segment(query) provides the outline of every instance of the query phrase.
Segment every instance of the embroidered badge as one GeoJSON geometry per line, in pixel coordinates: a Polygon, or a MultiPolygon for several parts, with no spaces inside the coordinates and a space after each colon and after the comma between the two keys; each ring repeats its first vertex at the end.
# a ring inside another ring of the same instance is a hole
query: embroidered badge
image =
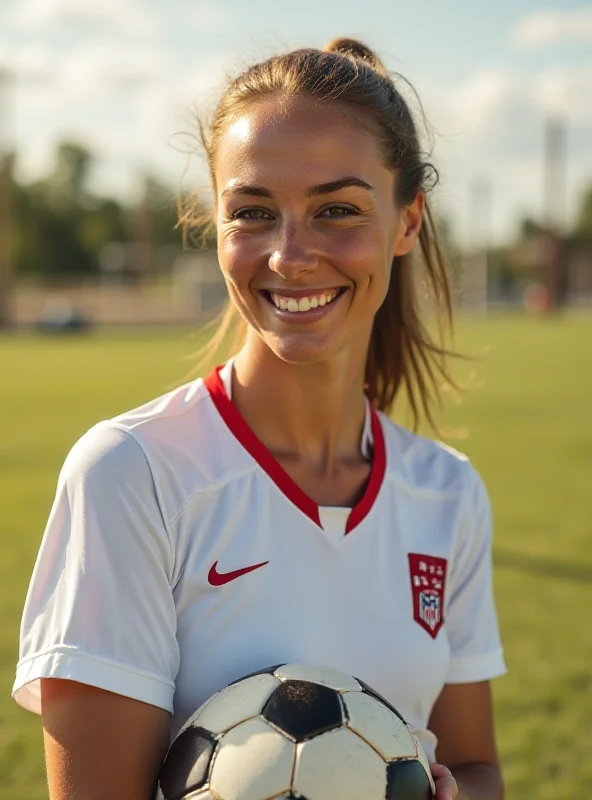
{"type": "Polygon", "coordinates": [[[435,639],[444,622],[443,607],[444,603],[447,560],[443,558],[428,555],[408,553],[413,601],[414,620],[425,629],[430,636],[435,639]]]}

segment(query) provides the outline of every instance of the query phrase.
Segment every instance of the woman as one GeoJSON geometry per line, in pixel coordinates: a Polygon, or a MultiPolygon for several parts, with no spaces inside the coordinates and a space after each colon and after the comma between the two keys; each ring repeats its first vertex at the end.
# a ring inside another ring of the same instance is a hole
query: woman
{"type": "Polygon", "coordinates": [[[425,193],[430,167],[423,160],[409,109],[376,57],[357,41],[337,40],[325,49],[296,51],[253,66],[227,87],[205,141],[214,188],[219,260],[232,300],[222,333],[237,311],[245,328],[242,346],[225,366],[142,407],[95,426],[74,447],[64,465],[25,607],[14,697],[24,706],[42,714],[51,799],[144,800],[150,796],[169,740],[202,701],[229,682],[268,664],[291,661],[320,662],[359,676],[387,697],[418,731],[433,765],[440,800],[499,800],[503,793],[494,740],[489,680],[505,671],[491,592],[489,503],[481,480],[464,456],[391,423],[385,415],[404,386],[417,419],[429,416],[439,377],[446,376],[443,348],[431,340],[420,318],[411,252],[420,251],[434,308],[450,313],[449,289],[425,193]]]}

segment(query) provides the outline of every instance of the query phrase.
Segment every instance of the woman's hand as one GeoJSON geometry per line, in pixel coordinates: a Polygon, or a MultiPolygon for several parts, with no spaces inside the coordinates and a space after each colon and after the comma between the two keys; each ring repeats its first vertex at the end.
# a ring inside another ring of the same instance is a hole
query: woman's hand
{"type": "Polygon", "coordinates": [[[430,766],[436,787],[436,791],[435,800],[456,800],[459,796],[459,789],[457,784],[449,769],[443,765],[432,762],[430,766]]]}

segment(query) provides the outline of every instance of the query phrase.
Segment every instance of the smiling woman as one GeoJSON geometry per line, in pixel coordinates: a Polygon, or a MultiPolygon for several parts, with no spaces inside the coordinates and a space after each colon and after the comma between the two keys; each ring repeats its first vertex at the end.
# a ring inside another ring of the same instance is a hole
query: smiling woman
{"type": "MultiPolygon", "coordinates": [[[[14,693],[18,703],[43,715],[51,800],[149,800],[168,744],[199,705],[229,683],[272,664],[300,662],[323,665],[359,676],[391,702],[415,730],[430,759],[440,800],[499,800],[503,793],[495,746],[489,680],[505,671],[491,587],[491,516],[486,489],[466,456],[393,423],[387,415],[402,388],[407,392],[417,420],[430,420],[440,378],[447,378],[444,346],[429,336],[417,295],[420,279],[428,286],[431,310],[443,324],[451,320],[450,291],[426,195],[433,168],[423,160],[410,109],[379,61],[363,44],[339,39],[323,50],[298,50],[253,66],[229,85],[204,136],[214,190],[219,261],[231,298],[214,347],[238,318],[243,337],[233,357],[209,374],[90,429],[67,456],[27,597],[14,693]]],[[[190,209],[180,221],[192,225],[190,209]]],[[[190,796],[209,800],[207,790],[190,796]]]]}
{"type": "MultiPolygon", "coordinates": [[[[298,50],[254,66],[229,85],[209,126],[199,125],[216,198],[214,222],[219,232],[220,261],[232,299],[216,335],[206,349],[208,359],[224,345],[231,327],[237,328],[236,349],[243,345],[251,319],[237,296],[232,274],[226,269],[222,250],[230,232],[258,233],[258,243],[265,228],[268,248],[273,221],[280,222],[282,235],[297,236],[296,216],[277,206],[282,195],[309,201],[306,214],[313,214],[319,234],[323,233],[325,245],[340,246],[339,263],[344,264],[343,251],[351,265],[358,254],[365,266],[378,264],[376,256],[361,249],[377,230],[384,231],[389,213],[391,229],[397,224],[402,238],[392,253],[383,241],[381,283],[366,269],[365,281],[372,282],[372,319],[366,321],[372,330],[365,366],[366,393],[379,409],[389,412],[400,389],[406,392],[416,426],[423,415],[433,426],[432,408],[442,383],[454,384],[446,368],[446,340],[452,324],[451,296],[445,262],[426,195],[438,178],[434,166],[423,159],[417,130],[407,104],[379,60],[369,49],[354,40],[336,39],[324,51],[298,50]],[[439,341],[433,340],[421,318],[420,275],[424,280],[424,303],[435,315],[439,341]],[[374,184],[363,177],[372,164],[375,169],[374,184]],[[420,250],[413,261],[410,252],[418,237],[420,250]],[[265,176],[267,180],[253,180],[253,175],[265,176]]],[[[304,297],[296,282],[284,295],[260,288],[280,311],[307,313],[307,321],[330,315],[317,310],[354,293],[354,284],[341,283],[316,297],[304,297]]],[[[188,206],[179,220],[186,230],[205,221],[188,206]]],[[[276,245],[269,262],[280,269],[285,256],[276,245]]]]}

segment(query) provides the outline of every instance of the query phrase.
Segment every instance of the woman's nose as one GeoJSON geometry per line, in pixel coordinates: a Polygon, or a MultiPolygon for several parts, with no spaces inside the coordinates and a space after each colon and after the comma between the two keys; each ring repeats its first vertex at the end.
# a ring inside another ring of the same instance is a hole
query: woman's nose
{"type": "Polygon", "coordinates": [[[318,266],[318,256],[313,248],[309,234],[298,226],[292,225],[281,230],[276,246],[269,259],[269,268],[288,281],[293,281],[302,275],[314,271],[318,266]]]}

